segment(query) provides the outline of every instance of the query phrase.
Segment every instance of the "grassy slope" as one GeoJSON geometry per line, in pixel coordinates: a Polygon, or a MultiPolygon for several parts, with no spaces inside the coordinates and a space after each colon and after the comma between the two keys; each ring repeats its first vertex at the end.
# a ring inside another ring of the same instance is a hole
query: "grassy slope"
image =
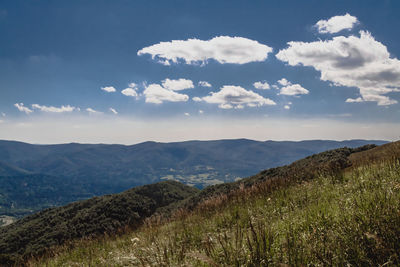
{"type": "Polygon", "coordinates": [[[220,184],[208,187],[201,191],[197,194],[187,199],[181,203],[183,208],[191,210],[203,201],[210,198],[217,197],[222,194],[227,194],[228,199],[232,191],[234,195],[234,192],[242,187],[247,188],[255,187],[259,188],[267,186],[269,191],[277,187],[312,179],[321,174],[330,174],[342,171],[344,168],[348,167],[352,164],[348,157],[356,153],[369,150],[375,147],[374,145],[366,145],[358,148],[341,148],[327,151],[307,157],[303,159],[296,161],[291,164],[284,166],[265,170],[255,175],[236,182],[220,184]]]}
{"type": "Polygon", "coordinates": [[[134,228],[141,224],[143,220],[156,212],[161,208],[167,208],[169,205],[188,197],[197,192],[197,189],[172,181],[168,181],[134,188],[119,194],[97,197],[87,200],[76,202],[63,207],[54,208],[48,209],[26,217],[8,226],[0,228],[0,264],[42,253],[52,246],[62,245],[67,241],[79,238],[84,238],[93,237],[105,234],[113,234],[128,227],[134,228]]]}
{"type": "Polygon", "coordinates": [[[121,266],[132,265],[155,266],[250,266],[287,264],[292,265],[310,264],[315,265],[376,265],[381,264],[396,265],[400,263],[400,164],[398,160],[399,142],[383,148],[377,148],[349,156],[355,166],[341,172],[327,172],[314,178],[281,185],[271,190],[264,182],[250,187],[241,186],[235,192],[228,195],[216,195],[199,205],[194,212],[177,212],[171,222],[158,224],[156,219],[152,220],[138,230],[119,237],[108,237],[92,241],[79,241],[72,247],[62,247],[52,257],[29,262],[34,266],[121,266]]]}

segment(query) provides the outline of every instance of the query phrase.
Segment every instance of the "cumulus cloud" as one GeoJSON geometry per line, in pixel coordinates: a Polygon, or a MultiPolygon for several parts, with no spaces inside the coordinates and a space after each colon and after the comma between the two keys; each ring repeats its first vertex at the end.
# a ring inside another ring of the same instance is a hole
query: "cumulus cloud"
{"type": "MultiPolygon", "coordinates": [[[[280,92],[279,94],[284,95],[295,96],[305,94],[309,94],[309,91],[301,86],[300,84],[293,84],[285,78],[283,78],[277,81],[277,83],[281,85],[280,92]]],[[[279,87],[276,88],[279,89],[279,87]]]]}
{"type": "Polygon", "coordinates": [[[193,97],[192,100],[196,102],[200,102],[203,100],[199,97],[193,97]]]}
{"type": "Polygon", "coordinates": [[[354,99],[353,98],[349,98],[345,100],[347,101],[344,102],[351,103],[357,103],[364,102],[364,100],[360,97],[354,99]]]}
{"type": "Polygon", "coordinates": [[[15,103],[14,106],[21,112],[25,112],[23,113],[29,114],[33,112],[33,110],[32,110],[27,107],[25,107],[23,103],[15,103]]]}
{"type": "Polygon", "coordinates": [[[302,85],[297,84],[293,84],[293,85],[286,86],[281,88],[280,90],[280,94],[283,95],[296,96],[294,95],[308,94],[309,92],[309,91],[301,86],[302,85]]]}
{"type": "Polygon", "coordinates": [[[237,109],[241,109],[245,107],[243,106],[253,107],[267,105],[277,105],[272,99],[265,98],[258,94],[252,91],[243,88],[239,86],[224,85],[219,92],[211,92],[210,95],[200,98],[193,98],[194,102],[200,100],[206,102],[206,103],[217,104],[219,108],[224,109],[230,109],[234,108],[237,109]]]}
{"type": "Polygon", "coordinates": [[[260,81],[256,82],[252,85],[257,89],[263,89],[265,90],[270,89],[270,85],[266,82],[263,82],[260,81]]]}
{"type": "Polygon", "coordinates": [[[57,113],[71,112],[77,109],[78,108],[68,105],[66,106],[62,105],[61,107],[47,106],[36,104],[32,104],[32,108],[35,109],[37,109],[44,112],[57,113]]]}
{"type": "Polygon", "coordinates": [[[101,91],[102,90],[106,92],[110,92],[108,93],[112,92],[116,92],[116,90],[113,86],[109,86],[107,87],[101,87],[101,91]]]}
{"type": "Polygon", "coordinates": [[[204,114],[204,111],[202,110],[197,111],[200,113],[198,114],[204,114]]]}
{"type": "Polygon", "coordinates": [[[173,80],[166,78],[168,79],[163,80],[162,82],[162,86],[166,89],[176,91],[178,91],[193,88],[194,88],[194,85],[192,81],[191,80],[180,78],[182,79],[173,80]]]}
{"type": "Polygon", "coordinates": [[[277,81],[280,85],[285,86],[291,85],[291,83],[285,78],[283,78],[277,81]]]}
{"type": "Polygon", "coordinates": [[[145,102],[150,103],[160,104],[164,101],[177,102],[184,102],[188,100],[189,99],[188,95],[178,93],[172,90],[167,89],[162,86],[158,84],[151,84],[146,87],[146,88],[143,93],[144,94],[146,99],[145,102]]]}
{"type": "Polygon", "coordinates": [[[150,54],[152,58],[165,65],[169,65],[173,63],[183,62],[187,64],[206,64],[208,60],[212,59],[222,64],[228,63],[239,64],[243,64],[251,62],[257,62],[266,60],[269,52],[270,54],[273,49],[267,45],[261,44],[257,41],[241,37],[219,36],[208,40],[191,39],[185,40],[173,40],[169,42],[161,42],[142,49],[137,52],[138,55],[150,54]]]}
{"type": "MultiPolygon", "coordinates": [[[[395,92],[399,91],[400,83],[400,61],[396,58],[391,58],[386,46],[375,40],[373,36],[368,32],[360,31],[360,36],[348,36],[350,37],[339,36],[335,37],[330,40],[310,42],[288,42],[288,48],[279,51],[276,57],[292,66],[302,65],[305,66],[311,66],[321,73],[320,79],[324,81],[329,81],[337,86],[356,87],[360,89],[361,98],[356,101],[375,101],[379,105],[388,105],[397,103],[398,102],[384,95],[390,92],[395,92]]],[[[356,102],[350,100],[347,102],[356,102]]]]}
{"type": "Polygon", "coordinates": [[[353,28],[356,23],[358,23],[358,19],[356,17],[349,15],[351,14],[346,13],[345,15],[332,17],[328,20],[322,20],[318,21],[315,25],[319,33],[329,33],[331,34],[339,32],[346,29],[349,30],[353,28]]]}
{"type": "Polygon", "coordinates": [[[88,108],[85,110],[91,114],[101,114],[102,112],[97,111],[91,108],[88,108]]]}
{"type": "Polygon", "coordinates": [[[113,108],[109,108],[109,109],[113,114],[117,115],[119,113],[113,108]]]}
{"type": "Polygon", "coordinates": [[[137,91],[133,90],[135,89],[129,88],[127,88],[123,90],[122,89],[121,93],[126,96],[137,97],[138,97],[138,95],[137,91]]]}
{"type": "Polygon", "coordinates": [[[137,98],[139,97],[139,94],[137,93],[138,87],[136,83],[130,83],[127,88],[121,91],[121,92],[123,95],[137,98]]]}
{"type": "Polygon", "coordinates": [[[205,81],[199,81],[198,84],[199,86],[204,87],[212,87],[212,86],[209,82],[205,81]]]}
{"type": "Polygon", "coordinates": [[[186,116],[190,116],[190,113],[186,112],[183,114],[186,116]]]}

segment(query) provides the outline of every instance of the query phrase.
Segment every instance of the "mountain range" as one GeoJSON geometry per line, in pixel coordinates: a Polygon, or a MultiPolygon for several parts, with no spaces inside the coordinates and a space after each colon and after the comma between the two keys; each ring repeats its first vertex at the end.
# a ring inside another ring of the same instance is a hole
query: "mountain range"
{"type": "Polygon", "coordinates": [[[234,181],[265,169],[284,165],[312,154],[341,147],[357,147],[367,144],[381,145],[387,142],[380,140],[356,140],[340,141],[316,140],[295,142],[291,141],[267,141],[263,142],[244,139],[235,140],[192,141],[169,143],[146,142],[134,145],[82,144],[75,143],[54,145],[36,145],[13,141],[0,141],[0,215],[7,215],[19,217],[50,207],[63,205],[78,200],[86,199],[94,196],[121,192],[133,187],[157,182],[165,180],[175,180],[201,189],[210,185],[234,181]]]}

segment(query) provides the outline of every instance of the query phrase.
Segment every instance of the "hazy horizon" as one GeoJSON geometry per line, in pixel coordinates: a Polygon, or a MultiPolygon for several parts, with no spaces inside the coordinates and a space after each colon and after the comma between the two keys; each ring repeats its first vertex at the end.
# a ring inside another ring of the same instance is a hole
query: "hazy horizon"
{"type": "Polygon", "coordinates": [[[35,144],[60,144],[64,143],[107,144],[113,144],[132,145],[149,141],[166,143],[171,142],[223,140],[230,139],[246,139],[258,141],[294,141],[317,140],[332,140],[339,141],[359,139],[368,140],[378,140],[395,141],[399,139],[396,134],[400,132],[400,127],[396,125],[386,125],[382,127],[376,125],[348,123],[347,127],[342,128],[342,124],[334,124],[330,121],[294,121],[287,123],[280,121],[268,122],[275,127],[263,127],[262,122],[247,121],[239,123],[230,123],[222,124],[218,121],[211,123],[208,119],[202,125],[199,121],[187,122],[179,127],[169,127],[172,121],[164,122],[158,122],[157,128],[153,125],[149,125],[142,121],[113,120],[106,123],[102,120],[90,123],[85,119],[79,123],[75,121],[68,123],[62,121],[58,123],[41,120],[33,123],[23,122],[18,122],[11,126],[7,130],[0,133],[0,140],[18,141],[35,144]],[[111,124],[120,124],[114,128],[111,124]],[[51,130],[43,131],[46,127],[51,130]]]}

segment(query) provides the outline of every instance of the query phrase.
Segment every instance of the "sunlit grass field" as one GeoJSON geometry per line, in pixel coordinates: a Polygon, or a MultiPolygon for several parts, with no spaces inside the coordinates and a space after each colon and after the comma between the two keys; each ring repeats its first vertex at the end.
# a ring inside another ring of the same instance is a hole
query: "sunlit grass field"
{"type": "Polygon", "coordinates": [[[228,200],[223,195],[210,199],[202,204],[193,212],[178,211],[169,222],[160,222],[157,218],[153,218],[140,228],[120,236],[106,237],[94,240],[82,240],[58,249],[46,257],[30,261],[29,266],[260,266],[286,264],[293,266],[305,265],[318,266],[326,265],[391,266],[400,264],[400,165],[398,161],[387,160],[379,163],[371,163],[331,175],[323,175],[314,179],[272,190],[268,190],[262,185],[238,189],[234,197],[228,200]]]}

